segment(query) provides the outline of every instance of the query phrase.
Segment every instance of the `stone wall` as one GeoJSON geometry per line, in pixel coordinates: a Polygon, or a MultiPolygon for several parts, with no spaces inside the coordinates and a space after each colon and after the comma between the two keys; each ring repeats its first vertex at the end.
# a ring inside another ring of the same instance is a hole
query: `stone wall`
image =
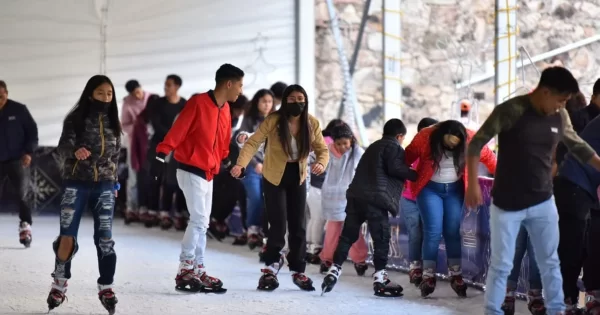
{"type": "MultiPolygon", "coordinates": [[[[451,118],[451,103],[464,97],[473,99],[476,94],[480,101],[474,101],[481,121],[492,111],[494,101],[494,85],[493,78],[474,85],[470,89],[456,90],[455,84],[493,70],[494,50],[494,0],[404,0],[402,73],[404,102],[403,118],[414,130],[414,125],[423,117],[430,116],[440,119],[451,118]]],[[[600,28],[600,0],[519,0],[518,16],[519,35],[517,45],[522,46],[533,56],[549,51],[594,35],[600,28]]],[[[354,82],[365,121],[371,138],[376,138],[380,132],[383,118],[383,82],[382,27],[381,0],[373,0],[367,28],[363,40],[354,77],[354,82]]],[[[329,26],[329,18],[325,1],[317,0],[316,5],[317,115],[325,123],[336,116],[343,91],[343,81],[335,44],[329,26]]],[[[600,74],[600,55],[592,53],[600,48],[600,43],[595,43],[525,68],[524,78],[519,70],[518,91],[525,92],[534,88],[538,78],[536,68],[540,70],[552,62],[568,67],[580,81],[584,93],[589,97],[593,83],[600,74]]],[[[347,55],[350,60],[356,39],[365,0],[336,0],[335,4],[340,19],[347,55]]]]}

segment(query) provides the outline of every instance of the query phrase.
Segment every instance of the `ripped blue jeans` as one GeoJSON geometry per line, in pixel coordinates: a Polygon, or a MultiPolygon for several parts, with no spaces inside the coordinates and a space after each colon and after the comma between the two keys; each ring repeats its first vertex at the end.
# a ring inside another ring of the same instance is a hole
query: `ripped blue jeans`
{"type": "Polygon", "coordinates": [[[116,264],[116,255],[114,249],[114,242],[112,238],[112,226],[114,214],[115,196],[114,183],[110,181],[93,182],[81,181],[64,181],[63,186],[63,192],[61,204],[60,223],[60,237],[52,244],[56,254],[61,237],[73,237],[75,241],[73,253],[67,261],[60,261],[56,256],[55,270],[52,276],[56,279],[71,279],[71,261],[78,248],[77,237],[82,215],[88,208],[92,212],[94,223],[94,233],[93,237],[97,252],[99,271],[100,276],[97,282],[100,285],[112,285],[114,277],[116,264]]]}

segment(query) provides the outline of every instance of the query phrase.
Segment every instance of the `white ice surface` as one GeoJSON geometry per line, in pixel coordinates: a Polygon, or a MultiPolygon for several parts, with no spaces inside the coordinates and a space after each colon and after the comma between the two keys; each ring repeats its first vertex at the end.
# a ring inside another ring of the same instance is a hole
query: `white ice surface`
{"type": "MultiPolygon", "coordinates": [[[[280,287],[274,292],[260,292],[256,290],[261,267],[256,254],[245,247],[233,247],[230,240],[220,243],[209,240],[206,261],[209,273],[222,279],[228,291],[226,295],[184,294],[174,291],[174,278],[177,271],[181,232],[147,229],[138,225],[126,227],[120,219],[115,224],[113,232],[118,258],[115,280],[115,290],[118,297],[117,314],[132,315],[172,314],[176,315],[201,314],[254,315],[259,314],[294,315],[339,315],[361,314],[392,315],[425,314],[430,315],[463,314],[483,314],[483,293],[469,288],[467,299],[458,299],[447,282],[438,282],[438,287],[432,298],[422,299],[415,287],[409,284],[407,275],[390,271],[390,277],[405,287],[405,296],[399,299],[379,298],[373,296],[370,277],[357,277],[352,266],[347,263],[345,271],[333,292],[320,296],[321,277],[316,266],[309,266],[307,272],[315,282],[316,292],[302,292],[293,285],[289,271],[284,268],[279,275],[280,287]]],[[[17,216],[0,215],[0,315],[25,314],[43,314],[47,312],[46,299],[50,287],[54,258],[51,244],[57,235],[59,228],[58,217],[34,217],[32,247],[24,250],[18,242],[17,228],[18,220],[17,216]]],[[[67,292],[68,300],[50,314],[107,314],[97,298],[96,283],[98,275],[96,253],[92,239],[93,229],[91,218],[84,218],[79,233],[80,249],[73,262],[72,275],[67,292]]],[[[525,304],[519,301],[518,314],[528,314],[525,304]]]]}

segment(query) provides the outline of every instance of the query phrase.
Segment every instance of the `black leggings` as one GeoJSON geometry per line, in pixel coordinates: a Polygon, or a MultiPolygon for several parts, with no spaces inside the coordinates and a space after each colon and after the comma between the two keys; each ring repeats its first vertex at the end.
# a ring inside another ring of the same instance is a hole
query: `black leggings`
{"type": "Polygon", "coordinates": [[[306,180],[300,185],[300,174],[299,163],[295,162],[293,163],[287,163],[285,170],[279,185],[275,185],[263,178],[263,191],[265,203],[265,210],[269,226],[267,234],[268,238],[266,246],[265,259],[265,265],[269,266],[279,261],[281,251],[285,245],[286,224],[289,229],[288,239],[289,251],[287,255],[290,271],[304,273],[306,265],[304,258],[306,253],[306,225],[305,218],[306,196],[306,180]]]}
{"type": "Polygon", "coordinates": [[[181,213],[185,212],[186,208],[186,203],[185,198],[182,191],[178,187],[177,185],[171,185],[165,184],[163,186],[163,190],[161,210],[164,211],[171,212],[173,206],[173,202],[175,199],[175,213],[181,213]]]}

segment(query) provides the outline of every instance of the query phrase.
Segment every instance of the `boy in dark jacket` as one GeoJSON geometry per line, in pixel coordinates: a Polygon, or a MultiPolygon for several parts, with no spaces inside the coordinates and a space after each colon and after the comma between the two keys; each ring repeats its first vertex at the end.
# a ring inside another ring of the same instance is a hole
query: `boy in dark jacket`
{"type": "Polygon", "coordinates": [[[346,216],[342,233],[334,255],[333,264],[324,280],[322,286],[323,292],[330,292],[341,274],[341,265],[347,258],[350,247],[357,241],[362,224],[367,221],[369,230],[374,246],[373,260],[375,269],[373,276],[373,284],[375,295],[389,297],[401,296],[403,288],[389,280],[386,270],[391,234],[388,213],[394,216],[398,214],[399,203],[405,180],[416,181],[417,173],[405,164],[404,150],[401,146],[406,133],[406,128],[400,119],[390,119],[384,126],[383,137],[369,146],[364,153],[356,169],[355,175],[346,193],[347,199],[346,216]]]}

